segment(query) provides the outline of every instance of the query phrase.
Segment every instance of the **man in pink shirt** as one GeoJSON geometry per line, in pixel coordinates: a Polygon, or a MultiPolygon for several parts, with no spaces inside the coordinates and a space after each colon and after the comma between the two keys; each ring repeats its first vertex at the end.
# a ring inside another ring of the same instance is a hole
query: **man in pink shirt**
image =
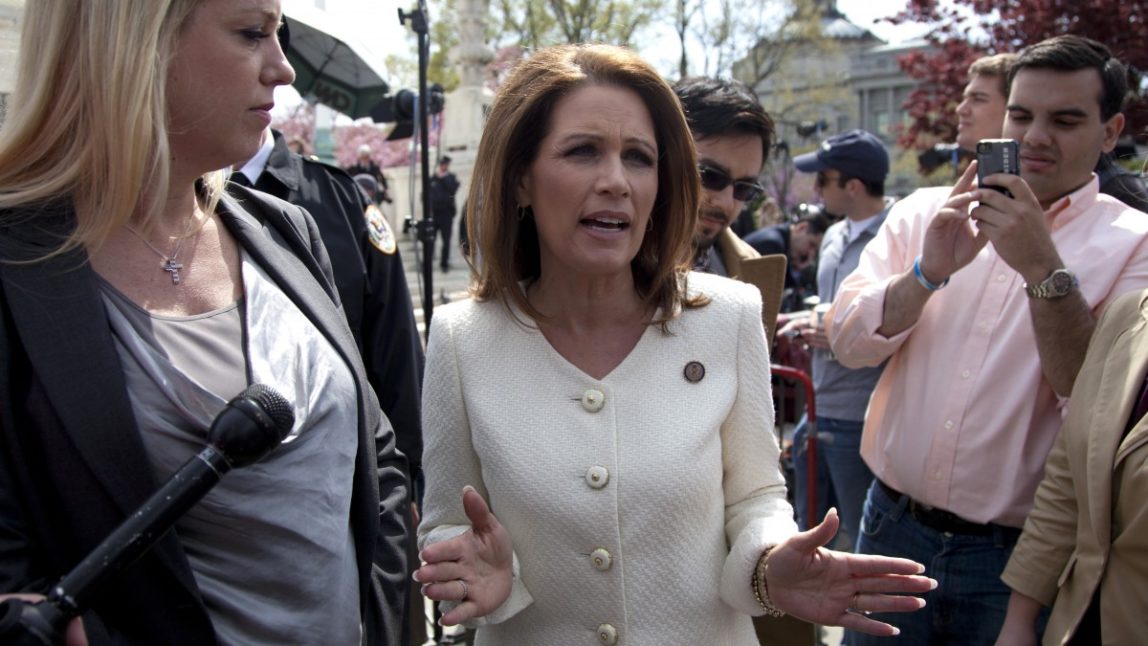
{"type": "MultiPolygon", "coordinates": [[[[829,338],[840,363],[853,368],[888,363],[870,402],[860,448],[876,478],[866,501],[858,552],[907,556],[925,564],[941,585],[926,596],[927,608],[899,621],[904,644],[993,644],[1002,623],[1010,591],[999,579],[1026,516],[1099,311],[1117,294],[1148,285],[1148,216],[1100,193],[1093,169],[1101,153],[1111,151],[1123,127],[1124,68],[1102,44],[1074,36],[1060,36],[1027,48],[1012,69],[1003,136],[1018,141],[1021,176],[990,175],[984,183],[1009,190],[1012,196],[975,185],[976,165],[971,165],[953,189],[923,189],[895,205],[877,237],[866,247],[856,271],[845,280],[827,317],[829,338]]],[[[874,643],[851,633],[846,642],[854,645],[874,643]]]]}

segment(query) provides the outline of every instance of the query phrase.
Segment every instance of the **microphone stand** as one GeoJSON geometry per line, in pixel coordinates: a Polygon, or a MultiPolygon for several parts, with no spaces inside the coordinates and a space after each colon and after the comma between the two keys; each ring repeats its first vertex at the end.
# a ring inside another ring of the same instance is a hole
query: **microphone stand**
{"type": "Polygon", "coordinates": [[[398,9],[400,24],[405,24],[409,19],[411,28],[417,36],[419,78],[418,83],[417,119],[420,142],[420,155],[422,202],[422,217],[415,223],[416,237],[422,244],[423,315],[425,328],[425,335],[428,340],[434,303],[433,290],[433,264],[435,233],[435,226],[430,211],[429,144],[428,110],[429,98],[427,78],[429,55],[429,35],[427,13],[425,0],[418,0],[418,8],[408,13],[398,9]]]}

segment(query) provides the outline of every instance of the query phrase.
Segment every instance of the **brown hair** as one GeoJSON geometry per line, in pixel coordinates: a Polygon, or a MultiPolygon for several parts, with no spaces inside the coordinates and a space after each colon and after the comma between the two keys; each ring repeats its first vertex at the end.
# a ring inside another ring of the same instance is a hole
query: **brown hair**
{"type": "Polygon", "coordinates": [[[540,245],[533,218],[521,217],[515,189],[537,155],[539,145],[548,133],[553,108],[569,91],[590,85],[611,85],[635,90],[649,110],[658,146],[658,187],[651,215],[652,229],[647,232],[631,265],[636,291],[645,302],[661,308],[660,324],[674,318],[683,307],[698,307],[708,302],[705,298],[685,299],[686,279],[700,192],[693,140],[674,92],[650,65],[629,49],[605,45],[563,45],[541,50],[517,65],[495,98],[481,139],[467,203],[467,227],[472,246],[469,259],[476,278],[472,293],[479,301],[498,296],[509,306],[511,301],[536,322],[544,316],[529,304],[518,282],[532,282],[540,276],[540,245]]]}
{"type": "Polygon", "coordinates": [[[1001,95],[1007,100],[1009,93],[1009,73],[1018,56],[1014,53],[1001,53],[987,56],[978,59],[971,64],[968,70],[968,77],[970,81],[979,76],[993,77],[997,79],[1001,95]]]}
{"type": "Polygon", "coordinates": [[[1070,34],[1063,34],[1029,46],[1022,50],[1009,72],[1009,84],[1022,69],[1040,69],[1066,72],[1093,69],[1097,72],[1102,84],[1101,94],[1097,97],[1101,120],[1105,122],[1123,110],[1128,90],[1126,68],[1104,44],[1094,40],[1070,34]]]}

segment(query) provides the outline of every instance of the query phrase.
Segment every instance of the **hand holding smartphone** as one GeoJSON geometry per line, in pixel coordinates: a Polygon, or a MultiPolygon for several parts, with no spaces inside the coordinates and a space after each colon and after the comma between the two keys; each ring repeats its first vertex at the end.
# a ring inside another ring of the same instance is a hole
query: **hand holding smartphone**
{"type": "Polygon", "coordinates": [[[1003,187],[984,184],[984,178],[997,173],[1004,173],[1019,175],[1018,146],[1016,141],[1009,139],[986,139],[978,142],[976,149],[978,184],[979,188],[988,188],[1012,197],[1011,193],[1003,187]]]}

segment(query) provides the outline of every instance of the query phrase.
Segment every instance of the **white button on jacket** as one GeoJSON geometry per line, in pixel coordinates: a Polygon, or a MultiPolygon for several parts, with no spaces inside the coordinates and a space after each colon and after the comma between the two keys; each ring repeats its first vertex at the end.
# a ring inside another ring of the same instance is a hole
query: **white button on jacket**
{"type": "Polygon", "coordinates": [[[592,466],[587,471],[585,475],[585,479],[588,485],[594,489],[601,489],[609,482],[609,470],[602,466],[592,466]]]}
{"type": "Polygon", "coordinates": [[[605,395],[600,391],[596,389],[588,389],[583,394],[581,402],[584,409],[592,413],[596,413],[603,408],[605,401],[605,395]]]}
{"type": "Polygon", "coordinates": [[[612,556],[609,551],[604,548],[597,548],[591,553],[590,558],[593,565],[596,569],[603,572],[609,570],[612,565],[612,556]]]}

